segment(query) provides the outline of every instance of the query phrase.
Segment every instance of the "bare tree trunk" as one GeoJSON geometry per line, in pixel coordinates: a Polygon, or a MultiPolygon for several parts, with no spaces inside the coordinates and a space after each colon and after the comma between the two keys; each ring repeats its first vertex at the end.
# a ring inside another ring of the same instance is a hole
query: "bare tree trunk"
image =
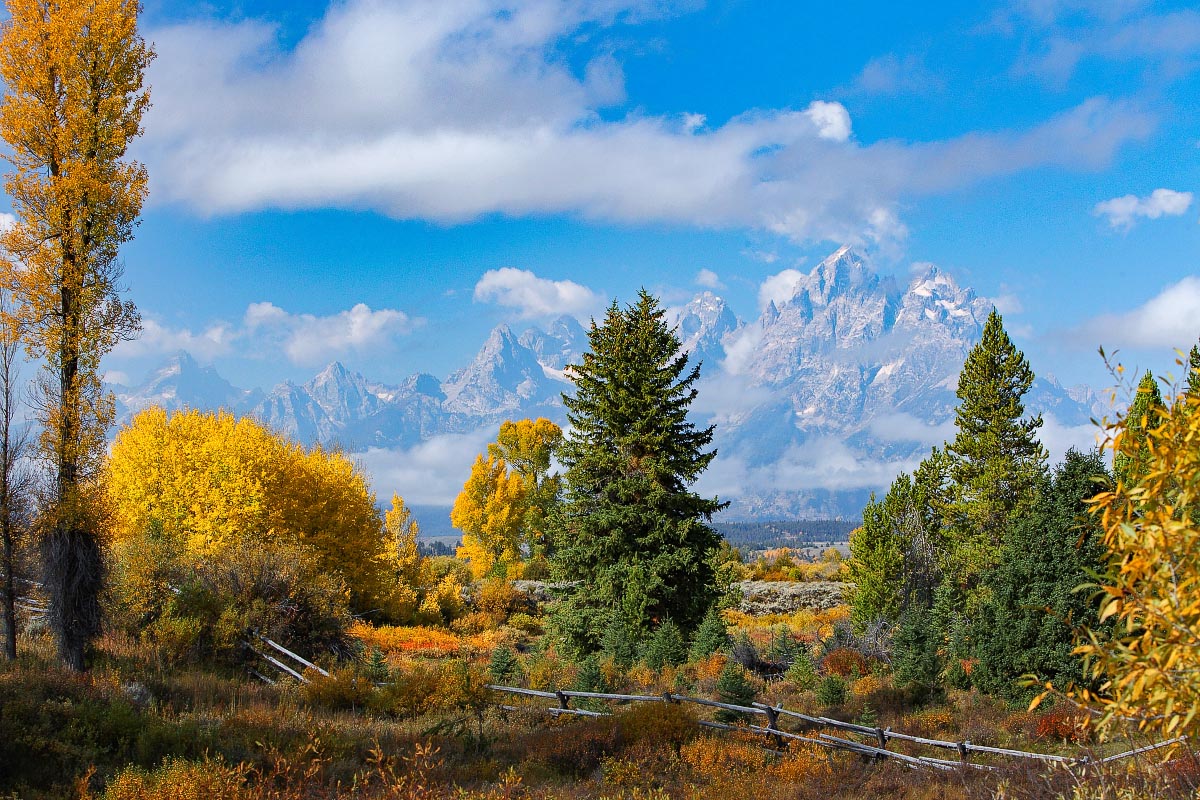
{"type": "MultiPolygon", "coordinates": [[[[14,428],[17,405],[16,383],[18,376],[17,362],[19,342],[6,331],[0,331],[0,538],[3,546],[2,559],[3,583],[2,605],[4,629],[4,656],[11,661],[16,658],[17,623],[15,610],[16,592],[15,582],[16,538],[24,528],[27,496],[27,479],[19,462],[25,448],[24,438],[14,428]]],[[[6,298],[0,296],[0,307],[6,303],[6,298]]]]}

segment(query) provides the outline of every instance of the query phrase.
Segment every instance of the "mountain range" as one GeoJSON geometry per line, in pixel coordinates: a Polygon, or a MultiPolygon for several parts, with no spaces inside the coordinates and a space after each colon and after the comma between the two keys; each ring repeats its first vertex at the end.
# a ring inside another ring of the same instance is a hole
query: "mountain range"
{"type": "MultiPolygon", "coordinates": [[[[695,411],[698,424],[715,424],[718,455],[699,487],[731,501],[728,519],[771,519],[857,515],[869,491],[883,489],[900,470],[909,468],[951,434],[957,377],[968,351],[978,341],[992,304],[933,267],[904,285],[875,273],[858,253],[844,246],[767,302],[756,320],[739,320],[718,295],[705,291],[684,305],[668,309],[668,318],[691,357],[703,365],[695,411]]],[[[564,370],[587,350],[587,332],[575,318],[564,316],[517,334],[507,325],[496,326],[471,362],[443,379],[415,373],[396,386],[376,383],[334,361],[303,385],[287,381],[269,390],[238,388],[184,352],[174,356],[138,387],[113,386],[121,422],[145,407],[224,409],[252,416],[302,442],[335,445],[353,453],[371,453],[374,465],[444,439],[483,445],[504,419],[539,416],[565,422],[562,393],[572,388],[564,370]]],[[[1080,431],[1101,408],[1088,386],[1063,387],[1050,376],[1039,377],[1025,400],[1029,411],[1046,415],[1048,431],[1080,431]]],[[[422,487],[382,486],[376,474],[376,490],[416,493],[419,502],[449,502],[445,497],[419,497],[422,487]]],[[[471,463],[464,453],[460,473],[464,479],[471,463]]]]}

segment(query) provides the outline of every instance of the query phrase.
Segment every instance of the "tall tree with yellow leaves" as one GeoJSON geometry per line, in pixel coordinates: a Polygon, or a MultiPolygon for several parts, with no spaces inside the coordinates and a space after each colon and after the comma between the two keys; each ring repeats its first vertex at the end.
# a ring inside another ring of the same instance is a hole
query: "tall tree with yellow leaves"
{"type": "Polygon", "coordinates": [[[104,450],[105,430],[113,417],[112,397],[102,390],[98,369],[103,355],[140,329],[135,306],[119,297],[119,246],[130,240],[147,191],[146,168],[125,156],[131,140],[141,133],[141,120],[150,100],[142,76],[154,53],[137,32],[138,0],[6,0],[9,17],[0,36],[0,76],[5,82],[0,128],[10,166],[5,185],[17,221],[0,238],[6,252],[0,268],[0,282],[14,299],[14,311],[4,314],[4,324],[21,335],[30,356],[45,363],[39,386],[40,451],[48,467],[49,486],[40,521],[52,620],[62,661],[73,670],[85,669],[87,647],[99,630],[103,568],[98,525],[92,505],[95,474],[104,450]]]}
{"type": "Polygon", "coordinates": [[[514,577],[521,558],[522,537],[528,504],[528,494],[525,482],[518,473],[509,471],[506,463],[501,457],[478,455],[461,493],[457,497],[451,512],[451,523],[463,532],[463,542],[458,551],[458,557],[469,561],[474,578],[490,576],[514,577]]]}
{"type": "Polygon", "coordinates": [[[512,471],[521,477],[526,489],[526,505],[523,536],[532,556],[550,556],[553,551],[553,545],[548,536],[547,518],[560,499],[563,486],[562,475],[551,470],[554,455],[563,442],[563,432],[559,426],[547,418],[506,421],[501,425],[496,442],[488,444],[488,454],[494,458],[503,459],[512,471]]]}

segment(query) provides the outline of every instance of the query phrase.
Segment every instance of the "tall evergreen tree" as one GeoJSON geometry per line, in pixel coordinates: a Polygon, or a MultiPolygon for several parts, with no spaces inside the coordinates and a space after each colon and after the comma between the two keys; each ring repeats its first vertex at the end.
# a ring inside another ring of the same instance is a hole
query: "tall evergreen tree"
{"type": "Polygon", "coordinates": [[[554,522],[556,548],[552,568],[560,579],[578,582],[558,606],[555,618],[559,629],[578,651],[593,652],[614,615],[626,620],[640,636],[668,617],[686,631],[692,631],[718,594],[710,557],[721,539],[707,522],[724,505],[716,499],[702,497],[689,489],[716,454],[709,448],[714,428],[697,429],[687,418],[700,368],[688,366],[688,359],[656,299],[643,290],[635,303],[624,309],[612,303],[602,324],[593,323],[589,332],[590,351],[568,372],[576,387],[573,397],[564,395],[571,431],[560,452],[568,488],[554,522]]]}
{"type": "MultiPolygon", "coordinates": [[[[879,620],[894,621],[900,614],[904,560],[904,544],[898,536],[886,511],[885,501],[876,501],[873,493],[863,511],[863,524],[850,534],[849,582],[851,586],[848,599],[851,610],[851,620],[857,632],[861,633],[869,625],[879,620]]],[[[908,481],[908,475],[902,475],[893,486],[893,490],[901,480],[908,481]]]]}
{"type": "Polygon", "coordinates": [[[1007,538],[998,565],[984,579],[992,590],[975,621],[973,636],[977,649],[978,664],[971,676],[974,684],[985,691],[1017,698],[1032,694],[1016,684],[1021,675],[1032,674],[1061,686],[1083,680],[1082,660],[1072,654],[1075,628],[1082,625],[1098,631],[1098,604],[1092,592],[1075,591],[1105,569],[1105,552],[1099,520],[1088,513],[1087,501],[1112,481],[1099,450],[1083,453],[1071,449],[1045,485],[1038,502],[1031,512],[1015,522],[1007,538]]]}
{"type": "Polygon", "coordinates": [[[1114,456],[1113,470],[1117,481],[1130,486],[1140,474],[1148,456],[1147,447],[1147,431],[1157,427],[1165,407],[1163,399],[1156,380],[1148,369],[1139,383],[1135,396],[1126,415],[1126,424],[1121,435],[1132,439],[1129,447],[1118,448],[1114,456]]]}
{"type": "Polygon", "coordinates": [[[1026,418],[1022,399],[1035,378],[1025,358],[1005,332],[1000,314],[993,309],[985,325],[981,341],[970,351],[958,380],[956,417],[957,437],[946,449],[952,458],[950,474],[953,495],[945,510],[952,538],[947,575],[959,591],[972,596],[982,573],[995,564],[1011,520],[1030,510],[1037,497],[1036,489],[1045,472],[1046,452],[1035,435],[1042,422],[1040,415],[1026,418]]]}

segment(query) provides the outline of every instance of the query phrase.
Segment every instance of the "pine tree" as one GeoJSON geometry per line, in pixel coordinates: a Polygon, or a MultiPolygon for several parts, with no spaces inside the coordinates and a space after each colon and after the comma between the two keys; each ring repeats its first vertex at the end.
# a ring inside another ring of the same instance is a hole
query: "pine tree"
{"type": "Polygon", "coordinates": [[[684,662],[687,657],[687,650],[680,628],[668,619],[657,627],[646,643],[641,661],[652,670],[659,671],[665,666],[675,666],[684,662]]]}
{"type": "Polygon", "coordinates": [[[690,652],[690,657],[694,662],[707,658],[717,652],[728,649],[730,642],[728,628],[718,605],[714,605],[708,611],[696,631],[690,652]]]}
{"type": "Polygon", "coordinates": [[[1130,446],[1116,449],[1113,468],[1116,479],[1126,485],[1130,485],[1141,475],[1148,457],[1147,446],[1147,432],[1158,426],[1165,405],[1157,383],[1149,369],[1140,381],[1135,396],[1125,417],[1126,423],[1121,435],[1130,439],[1130,446]]]}
{"type": "Polygon", "coordinates": [[[1187,373],[1185,381],[1185,393],[1190,397],[1196,397],[1200,396],[1200,345],[1193,345],[1190,351],[1188,360],[1186,364],[1187,373]]]}
{"type": "Polygon", "coordinates": [[[700,368],[688,366],[688,358],[655,299],[643,290],[635,304],[623,309],[613,302],[602,324],[593,323],[589,333],[590,351],[568,373],[575,385],[574,396],[563,395],[572,431],[561,450],[568,490],[555,518],[553,570],[558,578],[576,582],[580,588],[563,599],[556,612],[570,645],[586,653],[594,650],[610,616],[617,611],[643,636],[658,621],[670,618],[686,631],[693,630],[718,594],[711,557],[721,539],[707,522],[724,504],[689,490],[714,457],[712,428],[697,429],[687,418],[700,368]]]}
{"type": "MultiPolygon", "coordinates": [[[[716,684],[716,689],[719,701],[727,704],[748,707],[753,703],[756,697],[756,691],[753,683],[742,666],[736,662],[731,660],[727,663],[718,677],[716,684]]],[[[715,714],[718,720],[729,723],[745,720],[747,716],[743,713],[722,709],[715,714]]]]}
{"type": "Polygon", "coordinates": [[[949,474],[953,493],[945,512],[952,536],[948,576],[971,599],[982,573],[994,565],[1011,521],[1029,510],[1036,498],[1036,488],[1045,471],[1046,452],[1035,436],[1042,423],[1040,415],[1026,418],[1022,398],[1035,379],[1026,359],[1005,332],[1000,314],[993,309],[985,325],[981,341],[970,351],[960,375],[957,389],[956,438],[946,449],[952,460],[949,474]]]}
{"type": "Polygon", "coordinates": [[[1088,513],[1087,501],[1108,487],[1111,480],[1099,451],[1084,454],[1071,449],[1045,485],[1035,509],[1013,525],[996,568],[984,578],[991,589],[991,599],[982,606],[973,631],[978,663],[971,676],[974,684],[986,692],[1027,699],[1033,692],[1017,685],[1017,678],[1032,673],[1061,687],[1083,679],[1082,662],[1073,653],[1075,628],[1081,625],[1099,631],[1098,607],[1091,593],[1076,591],[1104,569],[1105,557],[1099,520],[1088,513]]]}
{"type": "Polygon", "coordinates": [[[901,583],[904,563],[903,544],[896,535],[891,520],[886,516],[884,503],[876,500],[873,493],[863,511],[863,524],[850,534],[849,582],[851,587],[848,600],[851,610],[851,619],[856,631],[860,633],[869,625],[881,619],[893,621],[900,613],[901,583]]]}
{"type": "Polygon", "coordinates": [[[512,648],[507,645],[501,644],[494,649],[491,655],[487,669],[490,679],[497,683],[502,684],[516,676],[520,670],[520,663],[512,648]]]}

